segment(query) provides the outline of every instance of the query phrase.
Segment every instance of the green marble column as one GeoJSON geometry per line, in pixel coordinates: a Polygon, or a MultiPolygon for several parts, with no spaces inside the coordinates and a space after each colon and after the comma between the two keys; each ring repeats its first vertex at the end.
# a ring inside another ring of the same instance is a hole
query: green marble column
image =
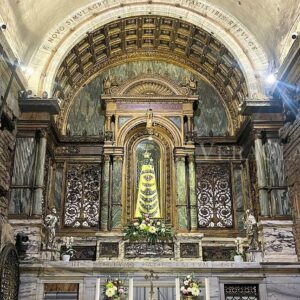
{"type": "Polygon", "coordinates": [[[118,156],[114,156],[116,157],[113,157],[112,186],[112,206],[111,221],[112,229],[116,229],[121,228],[122,206],[121,198],[122,194],[122,168],[123,158],[118,156]]]}
{"type": "Polygon", "coordinates": [[[268,193],[268,186],[266,168],[266,159],[264,149],[263,150],[262,138],[260,134],[257,134],[255,138],[255,155],[257,170],[257,177],[259,194],[260,212],[262,216],[269,216],[270,214],[270,207],[268,193]]]}
{"type": "Polygon", "coordinates": [[[104,159],[103,173],[102,180],[102,189],[101,210],[101,221],[100,219],[101,226],[101,230],[106,231],[108,230],[108,226],[109,206],[110,186],[110,156],[105,154],[104,159]]]}
{"type": "Polygon", "coordinates": [[[189,186],[190,206],[190,214],[191,226],[191,230],[193,231],[197,230],[198,226],[197,221],[197,209],[196,190],[196,182],[195,165],[194,156],[190,156],[188,157],[189,167],[189,186]]]}
{"type": "Polygon", "coordinates": [[[32,210],[32,215],[42,215],[43,194],[44,180],[45,159],[46,155],[46,142],[47,144],[46,136],[46,132],[43,130],[38,130],[37,133],[37,137],[38,141],[37,146],[36,163],[35,170],[35,187],[33,199],[32,210]]]}
{"type": "Polygon", "coordinates": [[[187,209],[186,194],[187,196],[186,185],[185,163],[185,157],[176,157],[176,195],[177,203],[176,201],[177,217],[177,225],[178,229],[185,230],[186,230],[188,226],[187,209]]]}

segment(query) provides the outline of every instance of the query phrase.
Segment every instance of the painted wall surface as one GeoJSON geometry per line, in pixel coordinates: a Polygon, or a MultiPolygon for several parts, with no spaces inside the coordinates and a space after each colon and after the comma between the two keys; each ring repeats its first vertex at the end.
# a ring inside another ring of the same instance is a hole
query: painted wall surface
{"type": "MultiPolygon", "coordinates": [[[[191,72],[185,69],[172,64],[160,61],[138,61],[134,62],[129,62],[112,68],[98,76],[89,83],[79,92],[74,100],[68,119],[67,128],[71,135],[81,135],[86,132],[87,135],[97,135],[103,130],[104,120],[104,112],[101,107],[101,102],[100,98],[103,90],[102,85],[103,79],[111,75],[112,81],[118,85],[127,80],[142,74],[156,74],[181,83],[186,82],[187,78],[194,76],[191,72]]],[[[200,96],[199,104],[195,114],[194,122],[195,128],[199,135],[207,137],[212,129],[213,135],[225,135],[228,130],[228,121],[227,116],[219,95],[212,86],[199,77],[195,77],[198,82],[198,93],[200,96]]]]}
{"type": "Polygon", "coordinates": [[[215,89],[203,80],[198,80],[198,85],[199,103],[197,108],[194,114],[194,125],[195,129],[200,136],[211,136],[209,135],[218,136],[222,136],[227,135],[229,128],[228,119],[223,105],[220,97],[218,93],[214,90],[215,89]]]}
{"type": "Polygon", "coordinates": [[[104,112],[101,106],[101,102],[100,97],[102,89],[102,79],[101,81],[97,78],[92,81],[81,90],[74,100],[72,107],[69,114],[67,125],[67,131],[72,135],[82,135],[84,134],[93,136],[94,135],[99,135],[99,131],[103,131],[104,119],[104,112]]]}

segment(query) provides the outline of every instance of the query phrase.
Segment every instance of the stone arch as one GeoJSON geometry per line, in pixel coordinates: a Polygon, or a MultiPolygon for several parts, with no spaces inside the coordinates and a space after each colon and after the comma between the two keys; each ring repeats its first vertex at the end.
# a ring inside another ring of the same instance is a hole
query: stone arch
{"type": "MultiPolygon", "coordinates": [[[[168,119],[164,117],[159,116],[155,116],[154,121],[156,125],[159,128],[163,128],[163,129],[173,141],[175,147],[179,147],[183,145],[183,138],[178,128],[168,119]]],[[[145,130],[146,122],[146,116],[144,117],[140,117],[134,118],[129,121],[124,125],[121,128],[118,134],[118,137],[116,141],[116,147],[121,146],[125,144],[128,139],[128,138],[134,131],[135,128],[143,126],[145,130]]]]}
{"type": "Polygon", "coordinates": [[[87,11],[93,11],[92,16],[88,13],[75,21],[76,30],[73,29],[72,25],[68,25],[69,16],[57,26],[64,29],[56,39],[51,38],[55,29],[50,30],[48,35],[30,62],[30,66],[36,70],[36,76],[29,78],[29,87],[40,94],[43,90],[50,92],[53,86],[55,75],[63,59],[72,46],[81,40],[86,33],[100,26],[116,19],[116,16],[123,18],[134,15],[156,14],[162,16],[166,15],[185,20],[210,32],[227,47],[238,61],[245,76],[250,95],[260,95],[263,90],[262,82],[259,77],[267,70],[268,65],[267,56],[252,34],[236,19],[228,13],[222,11],[210,4],[205,3],[199,0],[192,3],[183,3],[180,5],[173,5],[161,3],[161,4],[144,5],[149,2],[145,0],[133,4],[129,0],[122,2],[122,6],[117,6],[113,3],[109,4],[96,1],[79,10],[78,14],[84,9],[87,11]],[[239,28],[238,32],[232,28],[239,28]],[[96,10],[91,9],[96,5],[96,10]],[[243,38],[247,35],[247,39],[243,38]]]}
{"type": "MultiPolygon", "coordinates": [[[[160,198],[161,207],[162,211],[162,215],[167,224],[174,225],[175,221],[174,217],[175,209],[175,193],[174,189],[175,181],[175,171],[174,156],[175,140],[166,127],[159,125],[155,125],[157,126],[151,138],[161,147],[163,154],[163,161],[164,165],[161,174],[163,178],[161,186],[163,189],[160,198]]],[[[125,178],[122,183],[123,185],[122,190],[125,191],[123,200],[124,214],[124,222],[127,223],[133,218],[135,197],[134,186],[135,182],[134,177],[134,150],[138,144],[140,142],[147,139],[149,135],[143,123],[135,123],[135,125],[128,133],[124,142],[124,155],[123,174],[125,174],[125,178]]]]}

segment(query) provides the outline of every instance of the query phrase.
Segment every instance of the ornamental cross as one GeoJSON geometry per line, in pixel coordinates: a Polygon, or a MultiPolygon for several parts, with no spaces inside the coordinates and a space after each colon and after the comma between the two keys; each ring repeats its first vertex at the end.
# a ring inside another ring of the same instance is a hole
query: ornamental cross
{"type": "Polygon", "coordinates": [[[150,289],[149,296],[148,300],[156,300],[154,296],[155,296],[154,288],[153,283],[154,278],[156,280],[160,279],[158,275],[154,275],[154,273],[152,269],[150,272],[150,275],[146,274],[145,277],[146,280],[150,280],[150,289]]]}

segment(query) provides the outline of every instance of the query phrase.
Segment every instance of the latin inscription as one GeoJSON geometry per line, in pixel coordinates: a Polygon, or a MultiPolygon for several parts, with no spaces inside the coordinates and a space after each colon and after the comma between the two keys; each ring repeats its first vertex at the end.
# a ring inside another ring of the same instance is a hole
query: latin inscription
{"type": "MultiPolygon", "coordinates": [[[[180,6],[192,10],[201,15],[205,18],[211,18],[219,21],[222,26],[227,30],[229,30],[234,34],[240,37],[244,42],[248,49],[255,51],[259,50],[259,47],[254,39],[247,33],[245,28],[236,20],[214,7],[200,1],[194,0],[182,0],[180,6]]],[[[68,17],[55,31],[51,32],[46,41],[42,47],[45,50],[51,51],[58,43],[64,36],[70,30],[80,23],[86,18],[98,13],[102,12],[106,9],[111,8],[117,5],[121,5],[119,0],[102,0],[94,3],[88,6],[77,11],[73,14],[68,17]]],[[[136,3],[136,1],[128,0],[123,5],[129,4],[132,2],[136,3]]],[[[163,1],[167,4],[170,5],[170,1],[163,1]]],[[[141,3],[149,1],[140,0],[141,3]]]]}

